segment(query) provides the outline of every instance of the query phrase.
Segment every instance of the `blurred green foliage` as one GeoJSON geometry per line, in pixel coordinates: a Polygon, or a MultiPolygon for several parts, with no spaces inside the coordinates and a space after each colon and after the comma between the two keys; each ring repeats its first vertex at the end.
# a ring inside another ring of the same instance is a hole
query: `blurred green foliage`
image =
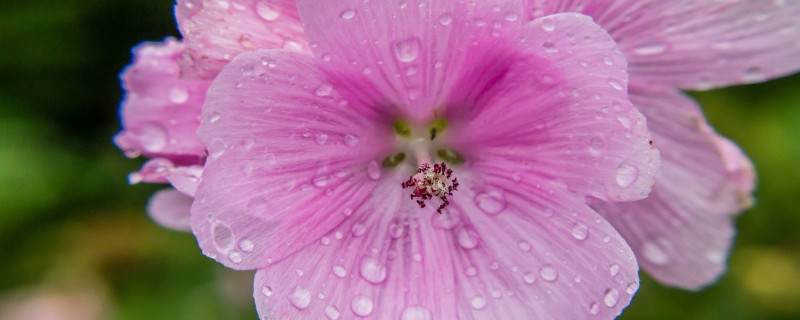
{"type": "MultiPolygon", "coordinates": [[[[163,230],[148,219],[143,209],[150,194],[162,186],[126,184],[126,174],[140,166],[142,160],[128,160],[111,144],[111,136],[119,130],[117,111],[121,95],[117,73],[130,61],[130,48],[142,40],[158,41],[167,36],[178,36],[169,0],[116,1],[112,0],[31,0],[0,2],[0,158],[0,252],[4,253],[0,270],[0,308],[7,304],[2,301],[32,292],[88,292],[101,306],[102,319],[129,319],[257,319],[251,299],[252,274],[232,272],[202,256],[192,235],[163,230]]],[[[710,121],[720,133],[737,141],[752,158],[759,173],[757,205],[738,220],[738,239],[729,263],[729,272],[716,284],[700,292],[689,292],[663,287],[644,275],[640,291],[620,319],[800,319],[800,212],[800,90],[800,75],[766,83],[692,94],[702,103],[710,121]]]]}

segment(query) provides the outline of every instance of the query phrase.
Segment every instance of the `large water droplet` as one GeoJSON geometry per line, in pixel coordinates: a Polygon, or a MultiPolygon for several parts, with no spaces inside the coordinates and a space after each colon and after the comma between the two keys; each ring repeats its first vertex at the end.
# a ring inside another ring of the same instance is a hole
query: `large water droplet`
{"type": "Polygon", "coordinates": [[[185,103],[188,99],[189,98],[189,94],[187,90],[185,88],[181,87],[171,87],[169,95],[170,101],[176,104],[181,104],[185,103]]]}
{"type": "Polygon", "coordinates": [[[426,308],[421,306],[413,306],[405,308],[401,315],[401,320],[431,320],[432,316],[431,312],[426,308]]]}
{"type": "Polygon", "coordinates": [[[487,304],[487,302],[485,298],[481,296],[474,296],[470,301],[471,304],[473,308],[477,310],[481,310],[485,308],[487,304]]]}
{"type": "Polygon", "coordinates": [[[335,307],[331,305],[329,305],[325,307],[325,314],[327,318],[331,320],[335,320],[339,318],[340,314],[339,310],[335,307]]]}
{"type": "Polygon", "coordinates": [[[262,2],[257,3],[255,8],[258,15],[263,19],[267,21],[274,21],[278,19],[280,15],[280,12],[274,9],[265,1],[260,1],[262,2]]]}
{"type": "Polygon", "coordinates": [[[373,302],[370,298],[363,295],[356,295],[351,302],[351,308],[354,313],[359,316],[364,317],[369,315],[373,310],[373,302]]]}
{"type": "Polygon", "coordinates": [[[326,83],[324,83],[317,87],[314,94],[321,97],[330,95],[333,89],[333,85],[326,83]]]}
{"type": "Polygon", "coordinates": [[[478,194],[475,198],[476,203],[479,208],[486,213],[491,215],[495,215],[499,213],[505,209],[506,205],[503,195],[498,192],[493,192],[489,193],[482,193],[478,194]]]}
{"type": "Polygon", "coordinates": [[[605,305],[609,307],[613,307],[617,304],[619,300],[620,294],[618,290],[613,288],[611,288],[606,290],[603,301],[604,301],[605,305]]]}
{"type": "Polygon", "coordinates": [[[297,286],[293,292],[289,297],[290,303],[294,306],[299,309],[304,309],[308,307],[311,301],[311,292],[309,289],[299,286],[297,286]]]}
{"type": "Polygon", "coordinates": [[[670,262],[670,257],[667,251],[671,245],[666,239],[660,238],[655,240],[645,242],[642,248],[642,252],[646,260],[654,264],[659,265],[664,265],[670,262]]]}
{"type": "Polygon", "coordinates": [[[363,278],[370,283],[377,284],[385,281],[387,275],[387,271],[385,267],[375,258],[371,257],[365,257],[361,260],[360,269],[360,273],[363,278]]]}
{"type": "Polygon", "coordinates": [[[242,238],[239,242],[239,247],[242,251],[247,252],[252,252],[254,249],[254,245],[253,241],[248,238],[244,237],[246,238],[242,238]]]}
{"type": "Polygon", "coordinates": [[[144,126],[140,129],[139,134],[139,138],[143,149],[148,152],[158,152],[164,149],[167,144],[168,138],[166,130],[161,126],[155,123],[151,123],[144,126]]]}
{"type": "Polygon", "coordinates": [[[212,226],[212,241],[219,251],[226,251],[230,249],[233,245],[233,240],[234,238],[232,230],[226,225],[221,223],[217,223],[212,226]]]}
{"type": "Polygon", "coordinates": [[[541,25],[542,29],[546,31],[551,32],[555,30],[555,20],[549,17],[541,19],[541,25]]]}
{"type": "Polygon", "coordinates": [[[556,268],[550,265],[544,265],[540,270],[540,275],[545,281],[552,282],[558,279],[558,272],[556,268]]]}
{"type": "Polygon", "coordinates": [[[574,224],[571,230],[574,238],[579,240],[583,240],[587,238],[588,236],[588,227],[585,225],[581,223],[577,223],[575,224],[574,224]]]}
{"type": "Polygon", "coordinates": [[[636,55],[643,56],[647,56],[659,54],[664,53],[668,48],[666,44],[662,43],[647,43],[649,44],[640,45],[633,48],[632,53],[636,55]]]}
{"type": "Polygon", "coordinates": [[[452,24],[453,18],[451,15],[448,14],[444,14],[439,17],[439,21],[440,25],[445,26],[452,24]]]}
{"type": "Polygon", "coordinates": [[[263,286],[261,289],[262,294],[268,297],[272,295],[274,291],[273,290],[270,286],[263,286]]]}
{"type": "Polygon", "coordinates": [[[367,173],[370,178],[374,180],[378,180],[381,176],[382,174],[382,170],[379,164],[375,161],[370,161],[367,167],[367,173]]]}
{"type": "Polygon", "coordinates": [[[415,37],[408,38],[394,42],[394,51],[395,55],[399,61],[408,63],[414,61],[418,57],[420,48],[420,42],[419,38],[415,37]]]}
{"type": "Polygon", "coordinates": [[[351,19],[355,17],[357,12],[355,9],[348,9],[343,11],[342,11],[340,15],[341,18],[347,20],[351,19]]]}
{"type": "Polygon", "coordinates": [[[463,248],[468,249],[472,249],[477,246],[479,241],[479,237],[474,232],[464,228],[459,231],[457,236],[458,242],[463,248]]]}
{"type": "Polygon", "coordinates": [[[609,268],[609,273],[611,276],[615,276],[619,274],[620,270],[620,266],[619,265],[615,263],[616,264],[611,264],[609,268]]]}
{"type": "Polygon", "coordinates": [[[529,284],[533,284],[536,280],[536,277],[534,273],[530,272],[529,272],[525,274],[523,278],[525,282],[529,284]]]}
{"type": "Polygon", "coordinates": [[[240,254],[239,252],[234,250],[234,251],[229,252],[228,257],[232,262],[236,263],[240,263],[242,260],[241,252],[240,254]]]}
{"type": "Polygon", "coordinates": [[[615,179],[618,185],[623,188],[631,186],[638,178],[638,169],[630,164],[624,163],[617,168],[616,173],[615,179]]]}
{"type": "Polygon", "coordinates": [[[213,159],[215,159],[221,156],[225,152],[227,148],[227,144],[225,144],[222,140],[216,139],[210,142],[208,146],[208,152],[209,156],[213,159]]]}
{"type": "Polygon", "coordinates": [[[600,309],[599,310],[599,305],[596,303],[594,302],[590,304],[589,311],[592,315],[596,315],[598,314],[600,309]]]}

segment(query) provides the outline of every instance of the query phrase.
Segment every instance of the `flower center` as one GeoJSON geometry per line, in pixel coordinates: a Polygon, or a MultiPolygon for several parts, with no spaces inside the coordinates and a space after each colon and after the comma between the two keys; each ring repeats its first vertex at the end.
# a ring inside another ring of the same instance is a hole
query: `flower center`
{"type": "Polygon", "coordinates": [[[425,208],[430,201],[436,206],[439,213],[450,204],[450,198],[459,186],[457,179],[453,177],[453,169],[447,166],[460,165],[465,161],[457,151],[444,147],[445,134],[448,124],[445,118],[436,118],[429,124],[425,130],[418,130],[405,120],[397,120],[392,123],[392,129],[399,140],[400,151],[386,157],[382,162],[383,168],[409,168],[400,164],[406,163],[408,154],[416,167],[416,172],[405,181],[401,183],[403,189],[411,189],[410,199],[416,201],[420,208],[425,208]],[[438,161],[432,160],[432,155],[436,157],[438,161]]]}

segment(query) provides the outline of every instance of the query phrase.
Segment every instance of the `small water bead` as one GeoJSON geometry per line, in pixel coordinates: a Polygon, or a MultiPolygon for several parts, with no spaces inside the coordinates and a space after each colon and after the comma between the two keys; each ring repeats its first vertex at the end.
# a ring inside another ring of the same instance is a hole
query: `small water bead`
{"type": "Polygon", "coordinates": [[[616,306],[619,300],[620,296],[619,290],[612,288],[606,290],[603,301],[604,301],[605,305],[609,307],[613,307],[616,306]]]}
{"type": "Polygon", "coordinates": [[[412,306],[406,308],[401,314],[401,320],[429,320],[433,319],[431,312],[427,308],[420,306],[412,306]]]}
{"type": "Polygon", "coordinates": [[[289,297],[290,303],[295,307],[299,309],[304,309],[308,307],[311,301],[311,291],[308,289],[298,285],[289,297]]]}
{"type": "Polygon", "coordinates": [[[355,223],[351,229],[352,233],[354,237],[358,237],[362,236],[366,233],[367,229],[366,225],[362,223],[355,223]]]}
{"type": "Polygon", "coordinates": [[[585,240],[588,236],[588,227],[585,225],[581,223],[578,223],[574,224],[571,230],[572,231],[572,235],[575,239],[580,240],[585,240]]]}
{"type": "Polygon", "coordinates": [[[256,4],[255,9],[258,16],[267,21],[273,21],[277,20],[280,16],[280,12],[274,9],[265,1],[261,1],[256,4]]]}
{"type": "Polygon", "coordinates": [[[335,307],[331,305],[327,305],[329,306],[326,306],[324,311],[326,316],[328,319],[333,320],[339,319],[340,315],[340,314],[339,310],[335,307]]]}
{"type": "Polygon", "coordinates": [[[330,95],[334,87],[330,84],[324,83],[317,87],[314,94],[321,97],[330,95]]]}
{"type": "Polygon", "coordinates": [[[367,167],[367,173],[369,177],[373,180],[377,180],[381,177],[382,173],[382,170],[378,162],[373,160],[374,161],[370,161],[367,167]]]}
{"type": "Polygon", "coordinates": [[[490,215],[495,215],[499,213],[505,209],[506,205],[505,201],[501,193],[495,192],[492,193],[481,193],[476,196],[475,199],[477,206],[484,212],[490,215]]]}
{"type": "Polygon", "coordinates": [[[367,316],[372,312],[374,307],[373,302],[370,298],[363,295],[356,295],[351,302],[351,308],[353,312],[357,315],[362,317],[367,316]]]}
{"type": "Polygon", "coordinates": [[[239,242],[239,247],[242,251],[247,252],[252,252],[254,249],[254,245],[253,241],[248,238],[242,238],[239,242]]]}
{"type": "Polygon", "coordinates": [[[667,44],[661,43],[650,43],[637,46],[632,49],[632,53],[636,55],[643,56],[648,56],[660,54],[666,52],[668,48],[667,44]]]}
{"type": "Polygon", "coordinates": [[[505,20],[510,22],[514,22],[518,20],[519,19],[519,15],[515,12],[508,12],[504,17],[505,20]]]}
{"type": "Polygon", "coordinates": [[[636,282],[632,282],[631,284],[630,282],[626,288],[626,292],[631,295],[632,295],[638,290],[639,286],[640,285],[636,282]]]}
{"type": "Polygon", "coordinates": [[[617,119],[624,128],[628,129],[632,127],[632,123],[630,119],[627,116],[623,115],[619,115],[617,119]]]}
{"type": "Polygon", "coordinates": [[[288,40],[284,42],[283,47],[283,48],[291,51],[295,51],[299,52],[302,51],[302,46],[299,42],[288,40]]]}
{"type": "Polygon", "coordinates": [[[638,169],[630,164],[624,163],[617,168],[616,172],[615,179],[618,185],[623,188],[631,186],[638,178],[638,169]]]}
{"type": "Polygon", "coordinates": [[[745,69],[741,78],[743,81],[748,82],[755,82],[764,80],[767,77],[762,68],[758,67],[759,66],[756,66],[745,69]]]}
{"type": "Polygon", "coordinates": [[[387,276],[387,271],[385,267],[375,258],[371,257],[366,257],[362,259],[360,266],[360,275],[367,281],[371,283],[376,284],[384,282],[387,276]]]}
{"type": "Polygon", "coordinates": [[[339,265],[335,265],[332,269],[332,271],[336,277],[343,278],[346,276],[347,272],[345,268],[339,265]]]}
{"type": "Polygon", "coordinates": [[[472,249],[478,246],[479,241],[479,237],[474,232],[465,228],[460,230],[457,236],[457,241],[463,248],[468,249],[472,249]]]}
{"type": "Polygon", "coordinates": [[[671,244],[664,239],[659,238],[655,240],[645,242],[642,248],[643,255],[646,260],[654,264],[659,265],[665,265],[670,262],[671,259],[667,251],[667,247],[671,244]]]}
{"type": "Polygon", "coordinates": [[[481,310],[485,308],[487,304],[487,302],[485,298],[481,296],[474,296],[470,301],[471,304],[473,308],[477,310],[481,310]]]}
{"type": "Polygon", "coordinates": [[[345,134],[344,140],[345,144],[350,147],[354,147],[358,145],[359,141],[359,139],[353,135],[347,134],[346,136],[345,134]]]}
{"type": "Polygon", "coordinates": [[[269,286],[263,286],[261,289],[262,294],[267,297],[271,296],[274,293],[273,289],[269,286]]]}
{"type": "Polygon", "coordinates": [[[553,42],[551,42],[547,41],[542,44],[542,46],[545,52],[550,53],[558,53],[559,51],[559,50],[553,42]]]}
{"type": "Polygon", "coordinates": [[[328,135],[324,133],[317,133],[315,136],[315,142],[320,145],[324,145],[327,141],[328,139],[328,135]]]}
{"type": "Polygon", "coordinates": [[[495,271],[499,269],[499,267],[500,267],[498,262],[496,261],[492,261],[494,262],[491,262],[489,266],[491,270],[495,270],[495,271]]]}
{"type": "Polygon", "coordinates": [[[419,253],[414,253],[412,257],[413,260],[418,262],[422,261],[422,255],[419,253]]]}
{"type": "Polygon", "coordinates": [[[609,79],[608,82],[609,85],[613,88],[620,91],[624,91],[625,89],[624,85],[617,80],[613,79],[609,79]]]}
{"type": "Polygon", "coordinates": [[[345,216],[349,216],[348,217],[352,215],[353,214],[353,210],[350,208],[345,208],[342,210],[342,214],[345,216]]]}
{"type": "Polygon", "coordinates": [[[543,280],[550,282],[557,280],[558,276],[558,271],[553,266],[549,265],[546,265],[540,269],[540,276],[541,276],[543,280]]]}
{"type": "Polygon", "coordinates": [[[598,314],[600,309],[599,310],[599,306],[597,303],[593,302],[594,303],[591,303],[589,307],[589,311],[592,315],[596,315],[598,314]]]}
{"type": "Polygon", "coordinates": [[[327,176],[317,176],[312,179],[312,184],[317,187],[324,187],[328,185],[329,181],[329,177],[327,176]]]}
{"type": "Polygon", "coordinates": [[[457,226],[461,223],[460,213],[454,206],[450,206],[443,209],[441,214],[435,213],[431,215],[431,223],[434,228],[447,230],[453,228],[457,226]]]}
{"type": "Polygon", "coordinates": [[[551,32],[555,30],[555,20],[551,18],[547,17],[549,18],[543,18],[541,21],[541,25],[542,29],[548,32],[551,32]]]}
{"type": "Polygon", "coordinates": [[[526,252],[530,251],[531,247],[531,245],[527,242],[523,240],[518,242],[518,246],[520,249],[521,250],[526,252]]]}
{"type": "Polygon", "coordinates": [[[536,279],[535,273],[529,272],[525,274],[523,278],[526,283],[531,284],[535,283],[536,279]]]}
{"type": "Polygon", "coordinates": [[[354,18],[356,15],[357,11],[353,9],[348,9],[343,11],[342,11],[340,15],[341,18],[347,20],[354,18]]]}
{"type": "Polygon", "coordinates": [[[411,62],[417,59],[419,54],[420,46],[420,42],[419,38],[415,37],[411,37],[406,39],[400,40],[394,43],[393,49],[396,57],[399,61],[407,63],[411,62]]]}
{"type": "Polygon", "coordinates": [[[611,276],[615,276],[619,274],[620,270],[620,266],[617,264],[611,264],[609,268],[609,273],[611,276]]]}
{"type": "Polygon", "coordinates": [[[208,153],[210,158],[214,159],[219,157],[224,154],[227,148],[227,146],[222,140],[217,139],[213,140],[212,140],[208,146],[208,153]]]}
{"type": "Polygon", "coordinates": [[[323,236],[320,240],[321,244],[324,245],[329,245],[331,242],[330,238],[326,236],[323,236]]]}
{"type": "Polygon", "coordinates": [[[168,135],[166,130],[161,126],[155,123],[151,123],[146,125],[141,128],[138,134],[142,147],[145,151],[152,152],[157,152],[162,150],[166,147],[168,139],[168,135]]]}
{"type": "Polygon", "coordinates": [[[184,88],[180,87],[172,87],[170,90],[169,95],[170,101],[176,104],[182,104],[188,101],[189,95],[188,91],[184,88]]]}
{"type": "Polygon", "coordinates": [[[239,263],[242,261],[242,257],[240,253],[237,251],[231,251],[228,255],[228,257],[231,261],[235,263],[239,263]]]}
{"type": "Polygon", "coordinates": [[[391,223],[388,228],[388,232],[391,238],[399,238],[403,235],[404,231],[404,230],[403,226],[399,225],[396,223],[391,223]]]}
{"type": "Polygon", "coordinates": [[[473,266],[467,266],[469,267],[465,268],[465,273],[466,275],[471,277],[477,275],[477,269],[473,266]]]}

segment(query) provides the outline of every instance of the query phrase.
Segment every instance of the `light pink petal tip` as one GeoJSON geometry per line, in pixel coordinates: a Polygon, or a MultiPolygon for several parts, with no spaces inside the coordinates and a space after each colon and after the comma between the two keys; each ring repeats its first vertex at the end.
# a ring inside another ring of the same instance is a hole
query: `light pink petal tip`
{"type": "Polygon", "coordinates": [[[634,91],[631,96],[633,103],[645,114],[656,145],[661,150],[662,169],[656,180],[656,186],[650,197],[644,200],[630,203],[598,203],[593,205],[625,238],[637,254],[639,262],[646,271],[662,283],[686,289],[696,290],[716,280],[724,271],[728,253],[734,237],[734,217],[752,204],[751,195],[754,183],[753,167],[737,146],[717,134],[710,128],[696,105],[688,97],[676,92],[657,93],[634,91]]]}
{"type": "MultiPolygon", "coordinates": [[[[378,319],[549,319],[614,318],[627,305],[639,286],[635,258],[621,237],[598,215],[580,201],[561,192],[542,198],[517,191],[513,185],[502,185],[509,188],[502,200],[503,211],[487,213],[481,189],[465,189],[460,200],[440,216],[433,209],[420,210],[414,203],[398,197],[371,197],[347,220],[297,254],[259,270],[255,278],[254,295],[260,316],[268,318],[285,319],[352,319],[362,317],[378,319]]],[[[389,179],[378,184],[373,195],[396,193],[396,185],[389,179]]],[[[465,185],[481,185],[498,180],[494,176],[485,181],[479,175],[464,176],[465,185]]]]}
{"type": "Polygon", "coordinates": [[[551,181],[562,181],[561,187],[583,196],[591,196],[612,201],[628,201],[642,199],[650,192],[659,163],[658,152],[651,145],[644,118],[628,101],[626,63],[611,37],[584,15],[566,13],[538,19],[525,26],[518,43],[525,48],[522,54],[503,59],[514,63],[508,65],[506,74],[471,105],[454,104],[453,117],[468,121],[470,126],[455,127],[447,137],[458,150],[469,150],[467,157],[477,159],[475,166],[487,172],[505,172],[507,168],[515,168],[505,179],[516,182],[523,188],[540,188],[551,181]]]}
{"type": "Polygon", "coordinates": [[[797,72],[800,66],[800,2],[781,0],[698,1],[688,0],[671,1],[653,0],[635,0],[613,1],[607,0],[565,1],[528,0],[528,7],[535,16],[559,12],[581,12],[591,16],[617,40],[621,49],[629,59],[632,82],[644,84],[660,84],[702,90],[735,84],[758,82],[797,72]]]}
{"type": "Polygon", "coordinates": [[[150,157],[161,157],[177,164],[198,164],[204,156],[204,149],[195,135],[199,122],[200,110],[205,97],[205,93],[211,81],[186,79],[182,78],[178,62],[182,57],[184,45],[175,39],[169,38],[161,43],[145,43],[134,48],[134,62],[125,69],[121,76],[125,95],[121,108],[121,114],[123,130],[114,137],[114,142],[129,156],[133,157],[141,154],[150,157]]]}
{"type": "MultiPolygon", "coordinates": [[[[308,245],[336,226],[369,195],[374,185],[381,177],[381,162],[391,147],[391,120],[359,114],[344,101],[318,71],[311,56],[282,50],[263,50],[242,53],[225,68],[209,91],[199,134],[209,153],[192,216],[192,228],[205,254],[233,268],[248,269],[262,267],[308,245]]],[[[397,181],[397,192],[402,192],[397,181]]]]}
{"type": "Polygon", "coordinates": [[[242,51],[258,49],[284,48],[289,50],[302,51],[308,50],[308,45],[304,38],[303,29],[298,18],[295,0],[237,0],[233,1],[201,0],[178,0],[175,6],[176,19],[187,46],[187,51],[197,72],[204,78],[211,79],[234,57],[242,51]]]}
{"type": "Polygon", "coordinates": [[[190,231],[189,217],[193,198],[190,197],[176,190],[170,189],[167,189],[156,192],[149,200],[147,206],[147,211],[151,218],[160,225],[169,229],[180,231],[190,231]]]}
{"type": "MultiPolygon", "coordinates": [[[[348,0],[340,1],[312,1],[298,1],[298,7],[313,51],[334,86],[359,105],[390,110],[399,117],[421,121],[447,101],[446,96],[453,88],[458,80],[481,71],[496,72],[493,65],[496,61],[483,59],[486,51],[492,50],[500,35],[518,27],[523,21],[522,3],[515,1],[469,1],[468,6],[461,1],[450,0],[432,1],[413,0],[400,2],[348,0]],[[379,23],[392,20],[391,24],[379,23]]],[[[475,78],[473,87],[484,79],[475,78]]]]}

